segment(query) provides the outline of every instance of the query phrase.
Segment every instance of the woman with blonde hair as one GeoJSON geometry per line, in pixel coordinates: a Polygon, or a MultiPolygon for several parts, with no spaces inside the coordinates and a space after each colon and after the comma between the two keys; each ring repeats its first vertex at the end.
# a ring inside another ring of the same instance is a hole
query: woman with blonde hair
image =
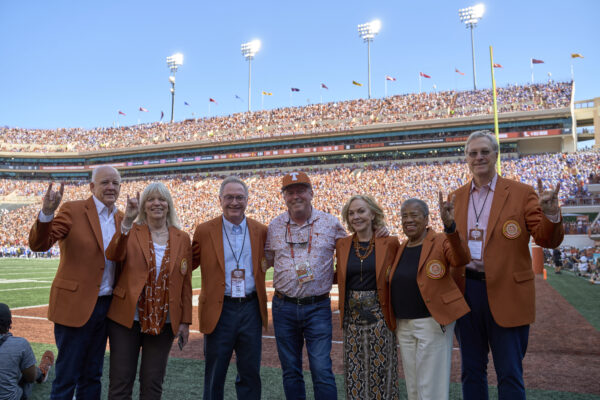
{"type": "Polygon", "coordinates": [[[106,258],[122,264],[122,269],[113,292],[113,297],[108,314],[109,321],[108,328],[110,343],[110,370],[109,399],[131,399],[133,384],[135,380],[140,349],[142,353],[140,372],[140,399],[160,399],[169,352],[174,338],[178,336],[180,349],[187,343],[192,316],[191,285],[191,242],[188,234],[179,229],[179,223],[169,191],[161,182],[155,182],[148,185],[141,195],[127,199],[126,215],[106,251],[106,258]]]}

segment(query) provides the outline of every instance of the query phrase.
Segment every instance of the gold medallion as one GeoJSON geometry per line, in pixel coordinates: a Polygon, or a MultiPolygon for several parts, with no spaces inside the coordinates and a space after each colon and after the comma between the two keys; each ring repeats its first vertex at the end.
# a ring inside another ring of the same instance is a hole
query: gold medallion
{"type": "Polygon", "coordinates": [[[440,279],[445,275],[446,269],[446,268],[443,262],[439,260],[432,260],[427,263],[426,268],[426,272],[428,277],[432,279],[440,279]]]}
{"type": "Polygon", "coordinates": [[[502,230],[505,237],[509,239],[515,239],[519,237],[521,232],[521,229],[517,221],[513,220],[509,220],[504,223],[503,228],[502,230]]]}

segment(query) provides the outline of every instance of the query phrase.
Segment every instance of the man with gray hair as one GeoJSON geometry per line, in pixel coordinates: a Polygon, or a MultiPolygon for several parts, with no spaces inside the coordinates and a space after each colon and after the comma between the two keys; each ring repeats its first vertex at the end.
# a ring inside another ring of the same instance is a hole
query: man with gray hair
{"type": "Polygon", "coordinates": [[[34,251],[47,251],[58,241],[60,249],[60,260],[57,272],[51,287],[48,314],[48,319],[54,322],[54,331],[58,354],[56,362],[56,375],[52,386],[51,399],[71,400],[75,391],[78,399],[101,399],[101,378],[107,339],[106,316],[110,305],[117,267],[115,263],[106,259],[104,253],[123,217],[122,213],[115,206],[120,190],[121,178],[119,172],[111,166],[99,166],[93,170],[90,185],[91,196],[85,200],[68,201],[62,205],[56,216],[54,215],[63,197],[64,187],[62,182],[58,191],[53,191],[51,182],[42,200],[42,209],[32,227],[29,236],[29,246],[34,251]]]}
{"type": "Polygon", "coordinates": [[[261,399],[260,365],[262,336],[261,325],[266,329],[268,321],[266,302],[265,275],[263,270],[265,242],[268,228],[259,222],[244,215],[248,202],[248,187],[242,180],[234,176],[228,176],[220,185],[219,200],[223,213],[218,217],[197,226],[192,243],[194,269],[200,266],[201,270],[202,287],[198,304],[200,331],[204,333],[205,374],[204,381],[204,400],[223,399],[225,378],[232,354],[235,349],[237,365],[236,391],[238,399],[261,399]]]}
{"type": "Polygon", "coordinates": [[[455,196],[455,218],[456,228],[460,235],[467,238],[471,261],[464,267],[453,269],[455,280],[463,292],[471,311],[457,321],[456,335],[460,344],[461,356],[463,395],[465,400],[488,398],[487,370],[488,354],[491,349],[498,381],[498,399],[525,399],[522,362],[527,349],[529,326],[535,320],[535,280],[529,248],[530,236],[539,245],[546,248],[558,247],[563,239],[564,233],[558,201],[559,184],[549,190],[544,190],[541,178],[537,181],[538,193],[529,185],[500,177],[495,168],[499,156],[498,143],[490,131],[475,131],[469,137],[465,146],[466,160],[472,175],[472,181],[456,190],[450,197],[455,196]]]}

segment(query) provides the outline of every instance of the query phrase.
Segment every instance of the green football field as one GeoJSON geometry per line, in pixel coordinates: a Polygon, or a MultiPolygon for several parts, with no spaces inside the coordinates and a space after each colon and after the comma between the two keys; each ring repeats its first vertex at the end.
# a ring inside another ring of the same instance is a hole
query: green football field
{"type": "MultiPolygon", "coordinates": [[[[0,259],[0,302],[6,303],[12,308],[35,306],[47,304],[51,282],[57,269],[58,261],[52,260],[0,259]]],[[[163,399],[197,399],[202,398],[204,365],[204,361],[170,357],[163,389],[163,399]]],[[[597,311],[597,306],[600,302],[600,286],[590,284],[580,278],[563,274],[560,278],[549,272],[549,283],[576,308],[596,329],[600,331],[600,315],[597,311]]],[[[284,399],[280,368],[261,367],[263,399],[284,399]]],[[[574,393],[566,391],[527,390],[527,399],[542,400],[550,399],[567,400],[600,399],[598,395],[574,393]]],[[[54,371],[52,371],[47,383],[34,386],[33,399],[48,399],[54,371]]],[[[234,386],[235,378],[235,365],[231,365],[227,378],[225,399],[236,399],[234,386]]],[[[56,347],[41,343],[31,343],[38,361],[45,350],[50,349],[56,352],[56,347]]],[[[108,351],[105,357],[103,381],[103,397],[106,398],[108,383],[108,351]]],[[[451,383],[450,399],[461,399],[460,384],[451,383]]],[[[337,375],[338,398],[344,398],[344,384],[342,375],[337,375]]],[[[201,284],[200,271],[196,270],[193,274],[192,288],[199,289],[201,284]]],[[[313,398],[310,373],[305,372],[308,399],[313,398]]],[[[490,399],[497,398],[495,388],[490,386],[490,399]]],[[[405,396],[404,382],[400,380],[401,392],[405,396]]],[[[134,389],[134,398],[138,398],[137,383],[134,389]]],[[[590,372],[590,380],[597,376],[596,372],[590,372]]],[[[272,278],[271,273],[267,277],[268,281],[272,278]]]]}

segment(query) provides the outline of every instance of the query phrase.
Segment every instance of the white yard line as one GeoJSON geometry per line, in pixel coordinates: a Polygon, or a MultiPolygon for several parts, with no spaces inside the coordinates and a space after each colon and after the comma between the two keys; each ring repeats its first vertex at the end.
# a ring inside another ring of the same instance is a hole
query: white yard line
{"type": "Polygon", "coordinates": [[[48,304],[41,304],[43,305],[26,306],[20,307],[16,307],[10,309],[12,310],[19,310],[33,308],[39,308],[48,306],[48,304]]]}
{"type": "Polygon", "coordinates": [[[24,290],[41,289],[49,288],[52,286],[43,286],[41,287],[36,287],[20,288],[2,289],[0,289],[0,292],[11,291],[24,290]]]}
{"type": "Polygon", "coordinates": [[[44,317],[27,316],[13,315],[11,316],[14,318],[28,319],[39,320],[43,320],[48,321],[48,319],[44,317]]]}

